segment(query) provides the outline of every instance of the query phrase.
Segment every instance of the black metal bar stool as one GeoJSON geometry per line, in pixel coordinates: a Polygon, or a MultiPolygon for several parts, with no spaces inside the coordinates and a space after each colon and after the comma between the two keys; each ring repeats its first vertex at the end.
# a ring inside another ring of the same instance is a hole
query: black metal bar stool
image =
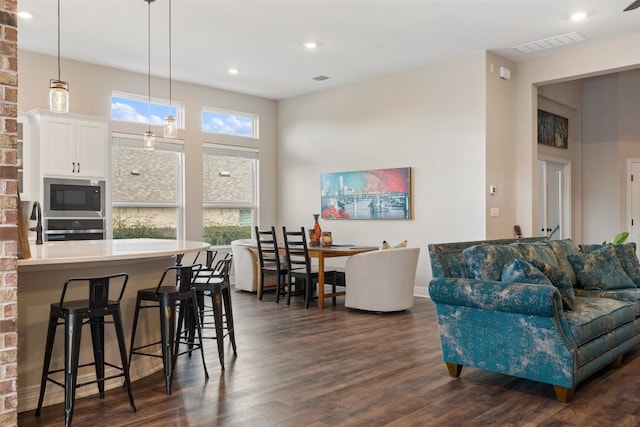
{"type": "Polygon", "coordinates": [[[154,288],[143,289],[138,291],[131,337],[130,363],[134,354],[143,355],[162,358],[164,371],[167,394],[171,395],[172,375],[178,356],[187,352],[178,353],[180,343],[189,345],[189,351],[200,349],[206,378],[209,378],[205,362],[201,328],[199,320],[196,292],[192,286],[192,277],[202,268],[201,263],[186,266],[178,265],[167,268],[163,273],[158,285],[154,288]],[[136,333],[140,309],[154,308],[159,309],[161,334],[162,340],[134,347],[136,333]],[[193,332],[183,342],[179,328],[176,332],[176,311],[179,306],[178,325],[186,322],[188,329],[193,332]],[[161,344],[161,354],[147,352],[142,350],[161,344]],[[175,284],[165,285],[165,278],[173,278],[177,280],[175,284]],[[195,339],[195,331],[198,335],[196,344],[195,339]]]}
{"type": "Polygon", "coordinates": [[[224,360],[224,337],[229,336],[235,357],[237,352],[235,337],[229,275],[232,261],[232,257],[229,252],[226,257],[220,260],[213,266],[207,269],[203,269],[194,277],[193,286],[197,293],[200,312],[200,320],[203,329],[211,329],[215,330],[215,336],[203,336],[204,339],[215,339],[217,343],[218,353],[222,371],[225,369],[224,360]],[[205,306],[205,296],[211,297],[212,308],[208,311],[205,306]],[[213,314],[213,322],[205,322],[205,314],[213,314]]]}
{"type": "Polygon", "coordinates": [[[51,304],[39,399],[35,415],[39,417],[43,403],[47,380],[65,388],[65,426],[70,426],[73,414],[76,387],[97,383],[100,398],[104,398],[104,381],[123,376],[132,412],[136,412],[132,394],[120,307],[120,303],[128,281],[128,276],[125,272],[106,276],[69,278],[65,282],[59,302],[51,304]],[[122,366],[117,366],[105,361],[104,323],[113,323],[116,333],[122,366]],[[65,325],[65,365],[63,369],[49,370],[56,331],[58,325],[65,325]],[[79,365],[79,360],[82,326],[90,323],[93,346],[94,362],[79,365]],[[69,289],[88,285],[89,299],[67,301],[64,299],[69,289]],[[93,381],[77,384],[78,367],[95,366],[96,377],[93,381]],[[110,299],[110,286],[111,282],[121,284],[117,299],[110,299]],[[120,370],[120,373],[105,378],[105,365],[120,370]],[[50,376],[59,372],[64,372],[64,379],[62,383],[50,376]],[[112,322],[105,322],[105,316],[112,316],[112,322]]]}

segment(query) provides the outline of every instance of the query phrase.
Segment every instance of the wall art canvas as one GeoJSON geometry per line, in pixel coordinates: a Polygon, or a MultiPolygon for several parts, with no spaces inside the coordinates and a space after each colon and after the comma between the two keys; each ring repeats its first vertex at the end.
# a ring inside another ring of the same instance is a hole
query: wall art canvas
{"type": "Polygon", "coordinates": [[[321,178],[321,218],[327,220],[335,219],[364,220],[404,220],[411,219],[411,167],[343,172],[323,174],[321,178]]]}
{"type": "Polygon", "coordinates": [[[567,149],[568,145],[568,118],[563,117],[543,110],[538,110],[538,143],[551,146],[558,148],[567,149]]]}

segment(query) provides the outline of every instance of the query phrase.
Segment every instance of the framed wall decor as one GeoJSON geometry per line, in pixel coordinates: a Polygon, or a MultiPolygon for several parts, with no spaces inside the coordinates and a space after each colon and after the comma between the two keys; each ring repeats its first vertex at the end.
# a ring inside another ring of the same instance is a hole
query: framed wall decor
{"type": "Polygon", "coordinates": [[[411,219],[411,167],[380,169],[331,173],[321,175],[321,219],[372,220],[406,220],[411,219]]]}
{"type": "Polygon", "coordinates": [[[563,117],[543,110],[538,109],[538,143],[541,144],[563,149],[567,149],[568,145],[568,118],[563,117]]]}

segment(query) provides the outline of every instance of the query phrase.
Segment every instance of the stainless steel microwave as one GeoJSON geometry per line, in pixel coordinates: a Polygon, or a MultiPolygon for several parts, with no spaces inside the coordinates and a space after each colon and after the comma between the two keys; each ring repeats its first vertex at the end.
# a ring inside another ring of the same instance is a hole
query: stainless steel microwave
{"type": "Polygon", "coordinates": [[[105,214],[105,182],[101,180],[78,179],[44,178],[44,216],[48,217],[75,218],[104,218],[105,214]]]}

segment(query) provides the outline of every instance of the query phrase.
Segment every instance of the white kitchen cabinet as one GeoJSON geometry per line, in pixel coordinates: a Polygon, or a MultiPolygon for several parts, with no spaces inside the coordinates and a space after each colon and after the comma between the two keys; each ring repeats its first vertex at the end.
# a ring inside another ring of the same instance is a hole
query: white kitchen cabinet
{"type": "Polygon", "coordinates": [[[40,151],[40,176],[84,177],[105,179],[108,168],[108,126],[106,122],[81,118],[75,118],[68,115],[47,115],[39,112],[35,115],[38,120],[38,136],[40,151]]]}
{"type": "Polygon", "coordinates": [[[17,157],[18,179],[18,186],[21,200],[30,200],[33,194],[32,181],[34,170],[32,161],[31,148],[32,142],[30,121],[29,117],[22,114],[18,114],[17,121],[17,132],[18,136],[17,145],[18,154],[17,157]]]}

